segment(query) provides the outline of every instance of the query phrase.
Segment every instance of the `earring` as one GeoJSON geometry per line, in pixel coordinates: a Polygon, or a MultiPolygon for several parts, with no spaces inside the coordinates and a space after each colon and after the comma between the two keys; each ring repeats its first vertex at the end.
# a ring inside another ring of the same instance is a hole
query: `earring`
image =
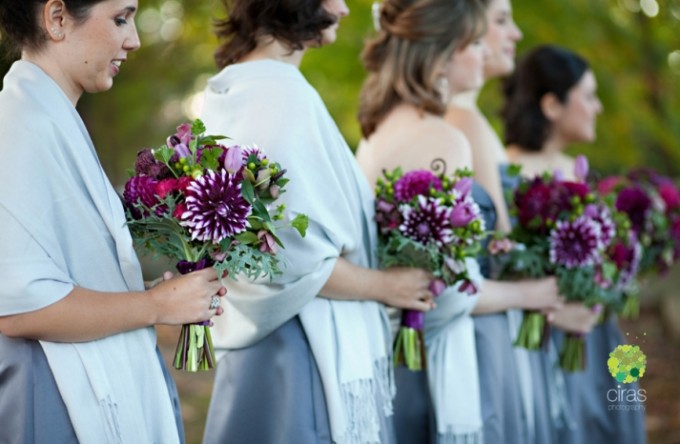
{"type": "Polygon", "coordinates": [[[52,33],[55,37],[60,38],[64,35],[63,34],[60,30],[59,32],[56,27],[53,27],[52,29],[52,33]]]}
{"type": "Polygon", "coordinates": [[[449,83],[447,77],[443,75],[437,79],[435,84],[435,88],[441,97],[443,102],[448,102],[450,90],[449,92],[449,83]]]}

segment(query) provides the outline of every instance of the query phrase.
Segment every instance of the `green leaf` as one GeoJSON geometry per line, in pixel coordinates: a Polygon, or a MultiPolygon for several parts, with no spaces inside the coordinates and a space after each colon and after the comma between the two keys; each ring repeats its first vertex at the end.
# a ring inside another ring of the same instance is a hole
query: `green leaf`
{"type": "Polygon", "coordinates": [[[198,136],[202,134],[206,131],[206,128],[204,124],[201,119],[195,119],[192,124],[192,134],[198,136]]]}
{"type": "Polygon", "coordinates": [[[234,236],[235,239],[244,244],[250,244],[254,243],[258,241],[258,238],[256,234],[252,232],[249,231],[245,231],[247,232],[240,233],[234,236]]]}
{"type": "Polygon", "coordinates": [[[248,203],[252,205],[255,200],[255,191],[253,186],[252,183],[247,180],[243,180],[241,183],[241,192],[243,197],[248,203]]]}
{"type": "Polygon", "coordinates": [[[291,226],[297,230],[302,237],[306,237],[306,231],[309,224],[309,220],[307,216],[303,214],[298,214],[291,222],[291,226]]]}

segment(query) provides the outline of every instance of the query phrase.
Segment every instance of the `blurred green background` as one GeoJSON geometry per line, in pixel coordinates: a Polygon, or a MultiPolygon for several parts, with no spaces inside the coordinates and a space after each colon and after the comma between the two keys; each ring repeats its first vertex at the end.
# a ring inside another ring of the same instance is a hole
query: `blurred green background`
{"type": "MultiPolygon", "coordinates": [[[[600,94],[605,110],[598,122],[598,141],[593,145],[572,147],[571,152],[588,154],[594,168],[604,172],[615,172],[633,166],[646,165],[680,177],[680,0],[514,0],[515,19],[525,34],[518,48],[519,54],[540,43],[553,43],[563,45],[580,53],[590,60],[598,78],[600,94]]],[[[200,94],[209,76],[215,72],[212,55],[218,43],[212,32],[212,20],[225,14],[219,0],[141,0],[137,22],[143,46],[123,67],[111,92],[83,96],[79,108],[91,132],[105,168],[115,184],[121,185],[137,151],[143,147],[160,145],[179,123],[197,115],[200,109],[200,94]]],[[[330,47],[310,50],[303,63],[302,70],[324,99],[351,147],[355,148],[360,137],[356,117],[359,90],[364,74],[359,55],[365,38],[372,32],[371,0],[347,0],[352,13],[342,21],[338,42],[330,47]]],[[[501,103],[497,84],[492,83],[485,88],[480,103],[500,130],[496,115],[501,103]]],[[[0,68],[3,73],[9,63],[5,59],[0,68]]]]}

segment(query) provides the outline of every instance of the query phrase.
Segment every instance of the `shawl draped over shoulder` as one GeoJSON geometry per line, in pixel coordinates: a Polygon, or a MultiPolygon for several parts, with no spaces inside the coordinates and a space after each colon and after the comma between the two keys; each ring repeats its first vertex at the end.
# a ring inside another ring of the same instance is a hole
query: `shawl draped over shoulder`
{"type": "MultiPolygon", "coordinates": [[[[0,165],[0,314],[4,316],[39,310],[64,298],[75,286],[105,292],[143,291],[143,280],[119,199],[104,173],[86,129],[76,110],[56,83],[37,66],[25,61],[17,61],[6,76],[0,98],[0,152],[3,159],[0,165]]],[[[143,328],[84,343],[59,343],[40,341],[80,443],[176,443],[180,441],[168,390],[156,352],[156,337],[154,328],[143,328]]]]}
{"type": "Polygon", "coordinates": [[[272,60],[262,60],[231,65],[208,81],[202,118],[209,133],[226,135],[236,144],[251,146],[257,144],[271,160],[279,162],[290,180],[280,201],[285,204],[289,218],[301,213],[308,216],[310,222],[306,237],[302,238],[293,229],[279,230],[284,247],[279,253],[285,263],[283,274],[271,280],[227,282],[228,291],[223,304],[225,313],[215,320],[214,341],[217,348],[231,349],[251,346],[298,314],[320,371],[328,408],[333,442],[345,443],[379,442],[379,415],[390,416],[393,387],[389,362],[390,338],[389,323],[383,305],[372,301],[340,301],[317,297],[331,274],[339,256],[361,267],[375,267],[376,230],[373,218],[373,196],[369,185],[358,168],[351,152],[319,96],[295,66],[272,60]],[[376,391],[381,394],[384,404],[376,405],[376,391]]]}

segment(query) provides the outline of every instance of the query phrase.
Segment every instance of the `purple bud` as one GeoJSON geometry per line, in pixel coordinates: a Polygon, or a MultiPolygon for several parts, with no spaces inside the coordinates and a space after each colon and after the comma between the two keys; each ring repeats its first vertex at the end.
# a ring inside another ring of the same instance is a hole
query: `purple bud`
{"type": "Polygon", "coordinates": [[[189,157],[191,153],[187,145],[183,143],[177,143],[173,148],[175,152],[180,158],[184,158],[189,157]]]}
{"type": "Polygon", "coordinates": [[[562,171],[558,169],[555,169],[553,172],[553,178],[557,181],[562,182],[560,181],[564,181],[564,175],[562,171]]]}
{"type": "Polygon", "coordinates": [[[449,218],[451,224],[454,228],[458,227],[462,227],[467,225],[475,218],[475,214],[472,212],[472,208],[466,203],[461,203],[452,209],[450,213],[449,218]]]}
{"type": "Polygon", "coordinates": [[[463,177],[454,185],[454,189],[461,193],[461,195],[465,196],[469,194],[471,190],[473,184],[473,180],[469,177],[463,177]]]}
{"type": "Polygon", "coordinates": [[[580,155],[575,158],[574,173],[575,177],[581,182],[585,182],[588,175],[589,170],[589,166],[587,158],[582,155],[580,155]]]}
{"type": "Polygon", "coordinates": [[[395,208],[394,205],[381,199],[377,201],[377,209],[380,211],[387,213],[391,212],[395,208]]]}
{"type": "Polygon", "coordinates": [[[225,156],[224,165],[225,169],[232,175],[239,171],[243,165],[243,151],[241,147],[237,145],[228,148],[225,156]]]}
{"type": "Polygon", "coordinates": [[[446,286],[445,282],[441,279],[437,278],[430,282],[428,288],[436,298],[438,296],[442,293],[443,293],[446,288],[446,286]]]}

